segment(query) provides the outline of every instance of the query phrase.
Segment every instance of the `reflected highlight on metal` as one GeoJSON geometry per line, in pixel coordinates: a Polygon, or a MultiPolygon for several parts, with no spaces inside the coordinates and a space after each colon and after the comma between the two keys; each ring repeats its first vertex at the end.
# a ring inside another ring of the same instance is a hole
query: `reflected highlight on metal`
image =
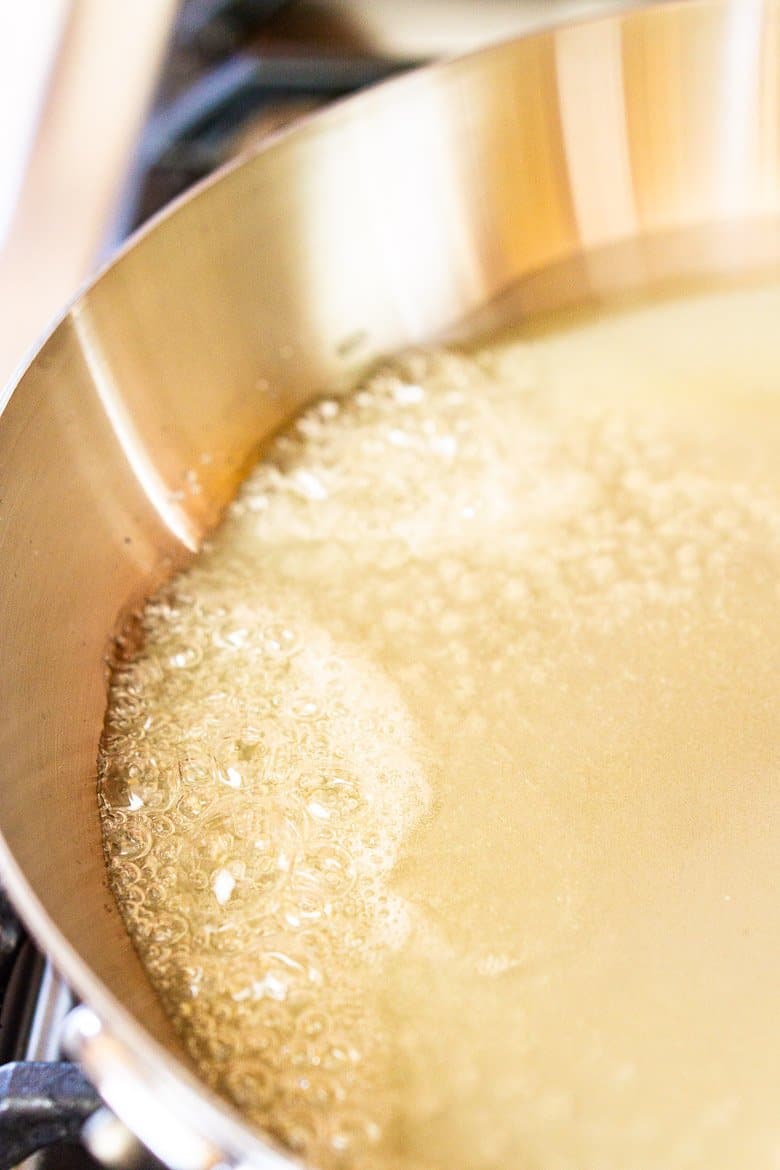
{"type": "Polygon", "coordinates": [[[171,533],[189,550],[195,551],[198,543],[196,530],[190,521],[186,511],[180,506],[159,474],[154,460],[143,442],[123,401],[121,388],[114,379],[102,349],[100,340],[90,325],[88,314],[82,304],[77,304],[71,311],[71,320],[97,395],[118,440],[122,450],[146,497],[155,508],[171,533]]]}

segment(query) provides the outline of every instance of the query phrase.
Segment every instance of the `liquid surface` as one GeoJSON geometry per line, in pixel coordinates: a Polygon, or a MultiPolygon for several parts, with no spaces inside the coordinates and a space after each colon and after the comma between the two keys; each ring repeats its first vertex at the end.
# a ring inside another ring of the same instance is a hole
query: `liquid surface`
{"type": "Polygon", "coordinates": [[[114,672],[101,757],[100,805],[111,883],[142,960],[204,1078],[260,1126],[325,1170],[679,1170],[767,1170],[780,1164],[780,913],[780,286],[697,295],[566,320],[470,353],[412,354],[380,372],[347,399],[316,404],[275,440],[196,563],[151,602],[142,617],[143,647],[114,672]]]}

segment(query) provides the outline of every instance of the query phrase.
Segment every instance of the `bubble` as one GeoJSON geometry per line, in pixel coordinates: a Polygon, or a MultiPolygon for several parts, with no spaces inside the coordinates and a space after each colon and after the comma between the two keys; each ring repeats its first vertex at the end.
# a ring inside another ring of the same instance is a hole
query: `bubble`
{"type": "Polygon", "coordinates": [[[381,1127],[370,1119],[360,1113],[337,1112],[334,1118],[329,1119],[329,1143],[333,1149],[341,1153],[348,1152],[359,1155],[369,1146],[377,1144],[382,1136],[381,1127]]]}
{"type": "Polygon", "coordinates": [[[345,894],[350,888],[356,879],[356,869],[353,859],[345,849],[333,844],[310,848],[305,857],[296,866],[291,878],[291,888],[304,893],[318,889],[326,892],[331,897],[345,894]]]}
{"type": "Polygon", "coordinates": [[[123,827],[122,833],[112,840],[112,850],[115,856],[124,860],[135,860],[145,857],[151,848],[152,840],[152,833],[149,826],[129,823],[123,827]]]}
{"type": "Polygon", "coordinates": [[[207,761],[192,757],[177,759],[176,768],[180,785],[194,785],[207,783],[211,774],[211,769],[207,761]]]}
{"type": "Polygon", "coordinates": [[[213,804],[213,795],[209,792],[199,792],[195,790],[184,793],[176,803],[176,814],[185,822],[191,822],[199,820],[213,804]]]}
{"type": "Polygon", "coordinates": [[[155,942],[172,944],[181,941],[188,932],[189,926],[187,918],[181,914],[169,912],[164,915],[158,916],[149,933],[149,937],[155,942]]]}
{"type": "Polygon", "coordinates": [[[297,642],[296,634],[292,628],[279,624],[271,624],[262,631],[261,638],[261,646],[265,654],[272,659],[283,659],[290,656],[294,652],[297,642]]]}
{"type": "Polygon", "coordinates": [[[185,670],[193,667],[202,661],[203,654],[200,647],[189,645],[191,646],[181,646],[169,654],[167,661],[169,666],[177,670],[185,670]]]}
{"type": "Polygon", "coordinates": [[[308,1042],[315,1040],[320,1041],[322,1037],[329,1032],[331,1025],[329,1018],[326,1013],[319,1009],[313,1008],[300,1013],[296,1022],[296,1031],[308,1042]]]}
{"type": "Polygon", "coordinates": [[[276,1111],[273,1118],[272,1129],[285,1145],[295,1152],[301,1153],[311,1148],[317,1136],[318,1127],[314,1118],[307,1110],[289,1108],[276,1111]]]}
{"type": "Polygon", "coordinates": [[[250,1107],[254,1110],[267,1108],[274,1099],[276,1092],[274,1078],[269,1069],[256,1060],[232,1060],[224,1078],[224,1088],[239,1106],[250,1107]]]}

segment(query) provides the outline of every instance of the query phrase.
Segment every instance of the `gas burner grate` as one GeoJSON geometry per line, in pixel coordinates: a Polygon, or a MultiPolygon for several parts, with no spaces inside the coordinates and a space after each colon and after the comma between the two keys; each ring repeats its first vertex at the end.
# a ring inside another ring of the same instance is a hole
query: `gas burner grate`
{"type": "Polygon", "coordinates": [[[162,85],[142,138],[112,246],[171,200],[263,135],[312,109],[412,67],[420,62],[382,58],[341,44],[277,39],[267,24],[283,5],[277,0],[271,2],[232,0],[191,0],[184,7],[176,27],[162,85]]]}

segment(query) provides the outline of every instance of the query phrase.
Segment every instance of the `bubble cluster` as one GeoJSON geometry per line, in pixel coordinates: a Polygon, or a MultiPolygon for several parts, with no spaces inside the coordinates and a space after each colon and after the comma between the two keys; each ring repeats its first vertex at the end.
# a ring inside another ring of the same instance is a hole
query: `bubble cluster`
{"type": "Polygon", "coordinates": [[[326,633],[302,614],[273,605],[263,582],[235,590],[229,565],[211,570],[193,569],[186,580],[187,600],[177,595],[182,583],[150,604],[144,616],[144,653],[116,669],[101,755],[100,798],[112,883],[130,931],[166,1006],[207,1080],[297,1150],[346,1124],[338,1106],[371,1077],[372,1050],[381,1045],[370,1011],[352,1003],[351,955],[370,965],[372,951],[401,944],[400,917],[381,890],[404,833],[427,806],[427,790],[407,714],[389,682],[347,646],[335,647],[326,633]],[[344,1012],[355,1018],[345,1033],[344,1012]]]}
{"type": "Polygon", "coordinates": [[[473,1170],[534,1164],[647,1169],[672,1147],[662,1119],[649,1137],[641,1119],[654,1101],[651,1072],[638,1088],[609,1064],[613,1036],[596,1043],[583,1021],[605,992],[598,979],[616,957],[625,888],[656,889],[638,865],[648,838],[668,869],[684,855],[683,802],[706,806],[732,783],[732,757],[755,762],[753,732],[777,725],[777,678],[769,644],[779,629],[780,481],[742,441],[756,425],[712,409],[705,434],[684,411],[652,395],[618,394],[608,378],[586,396],[554,377],[558,341],[542,338],[462,351],[408,353],[373,375],[348,398],[317,401],[276,438],[194,564],[149,602],[139,620],[138,649],[118,655],[99,758],[99,794],[109,875],[124,919],[155,987],[205,1080],[285,1145],[326,1170],[473,1170]],[[728,688],[751,694],[750,719],[736,710],[728,688]],[[614,1120],[586,1125],[589,1108],[614,1120]],[[566,999],[580,985],[586,1010],[566,999]]]}

